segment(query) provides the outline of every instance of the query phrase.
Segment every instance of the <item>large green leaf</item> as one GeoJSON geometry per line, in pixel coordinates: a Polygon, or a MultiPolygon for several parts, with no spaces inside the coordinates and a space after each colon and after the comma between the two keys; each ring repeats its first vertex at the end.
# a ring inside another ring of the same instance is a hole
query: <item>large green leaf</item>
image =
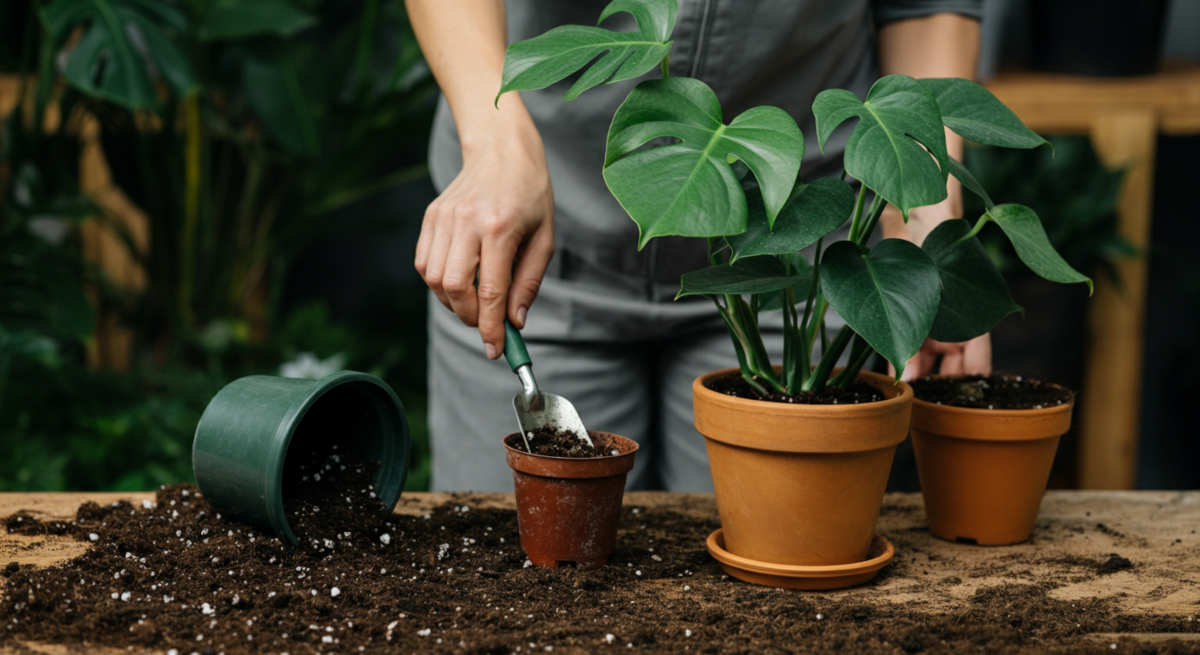
{"type": "Polygon", "coordinates": [[[1034,148],[1048,142],[1023,124],[1017,116],[988,90],[975,82],[961,78],[930,78],[919,80],[936,100],[945,126],[966,139],[988,145],[1026,149],[1034,148]]]}
{"type": "Polygon", "coordinates": [[[151,4],[143,0],[92,0],[85,2],[70,0],[55,0],[41,9],[42,22],[54,43],[64,43],[77,26],[87,24],[84,35],[70,52],[63,70],[68,83],[86,93],[130,109],[152,109],[158,106],[152,75],[160,75],[180,95],[190,94],[197,87],[187,58],[166,33],[163,28],[180,31],[186,28],[186,18],[176,8],[151,4]],[[134,30],[141,39],[136,47],[129,35],[134,30]]]}
{"type": "Polygon", "coordinates": [[[797,183],[787,201],[777,216],[773,228],[769,224],[761,196],[756,186],[746,191],[748,206],[748,227],[745,233],[727,237],[735,261],[740,258],[758,255],[791,253],[806,247],[841,226],[849,218],[854,206],[854,192],[848,184],[837,178],[820,178],[808,184],[797,183]]]}
{"type": "Polygon", "coordinates": [[[909,359],[917,352],[929,333],[938,310],[941,288],[937,267],[925,252],[910,242],[898,239],[886,239],[879,243],[866,255],[856,245],[847,241],[836,242],[822,256],[821,283],[832,308],[844,319],[849,326],[895,367],[899,377],[909,359]]]}
{"type": "Polygon", "coordinates": [[[248,102],[271,134],[287,147],[298,153],[313,154],[319,150],[319,139],[314,117],[302,88],[296,68],[285,61],[263,61],[249,57],[244,61],[243,76],[243,86],[248,102]]]}
{"type": "Polygon", "coordinates": [[[505,57],[500,94],[510,91],[541,89],[566,78],[595,60],[565,94],[566,100],[573,100],[582,92],[597,85],[631,79],[644,74],[658,65],[669,53],[672,43],[668,40],[673,30],[677,13],[676,0],[615,0],[603,10],[598,22],[620,12],[632,13],[637,22],[637,30],[632,32],[615,32],[597,27],[570,25],[556,27],[536,37],[509,45],[505,57]]]}
{"type": "Polygon", "coordinates": [[[779,108],[766,106],[751,108],[725,126],[717,95],[705,83],[688,77],[641,82],[616,112],[608,134],[604,178],[611,192],[640,227],[639,249],[654,236],[675,235],[706,237],[739,234],[747,230],[747,203],[741,184],[728,163],[730,157],[743,161],[754,174],[762,190],[768,225],[772,225],[795,185],[803,152],[803,136],[792,117],[779,108]],[[678,143],[645,149],[641,148],[658,137],[673,137],[678,143]]]}
{"type": "Polygon", "coordinates": [[[971,226],[965,220],[956,219],[943,222],[928,235],[922,247],[937,267],[942,287],[941,299],[930,336],[941,341],[956,342],[965,341],[990,331],[1006,316],[1022,309],[1012,299],[1006,283],[977,238],[961,239],[970,233],[971,226]]]}
{"type": "Polygon", "coordinates": [[[731,264],[723,264],[683,274],[681,281],[681,287],[676,299],[692,295],[761,294],[798,286],[803,288],[811,283],[811,274],[808,269],[796,270],[790,276],[782,263],[777,257],[763,256],[743,259],[731,264]]]}
{"type": "Polygon", "coordinates": [[[824,91],[817,96],[813,106],[821,149],[836,127],[853,116],[861,118],[846,144],[844,163],[846,171],[902,210],[906,218],[911,207],[935,204],[946,198],[945,184],[949,170],[944,131],[937,102],[921,83],[907,76],[889,75],[876,82],[869,92],[866,101],[861,101],[850,91],[834,89],[824,91]]]}
{"type": "Polygon", "coordinates": [[[216,3],[209,5],[199,18],[197,34],[202,41],[237,39],[261,35],[290,36],[315,24],[315,17],[290,3],[283,0],[259,0],[255,2],[227,3],[216,3]]]}
{"type": "Polygon", "coordinates": [[[1020,259],[1036,274],[1048,280],[1063,283],[1086,282],[1090,292],[1093,288],[1092,280],[1070,266],[1057,252],[1051,244],[1038,216],[1031,208],[1017,204],[1002,204],[987,211],[981,220],[991,220],[1000,226],[1013,245],[1020,259]]]}

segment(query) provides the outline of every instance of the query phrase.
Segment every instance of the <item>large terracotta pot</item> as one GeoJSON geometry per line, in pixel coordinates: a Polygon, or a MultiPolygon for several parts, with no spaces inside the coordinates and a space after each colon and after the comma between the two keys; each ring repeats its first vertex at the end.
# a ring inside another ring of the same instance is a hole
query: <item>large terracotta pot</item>
{"type": "Polygon", "coordinates": [[[534,455],[514,447],[521,437],[516,433],[505,437],[506,461],[512,469],[521,545],[532,564],[554,568],[568,563],[583,571],[602,567],[615,549],[618,524],[627,473],[632,469],[638,443],[616,434],[588,431],[596,447],[606,451],[617,450],[618,455],[594,458],[569,458],[534,455]]]}
{"type": "Polygon", "coordinates": [[[916,399],[913,404],[911,433],[929,528],[934,535],[948,540],[985,545],[1003,545],[1025,541],[1031,534],[1047,483],[1059,439],[1070,427],[1073,403],[1041,409],[1017,410],[992,410],[939,405],[916,399]]]}
{"type": "Polygon", "coordinates": [[[886,376],[863,371],[859,379],[876,387],[885,397],[884,401],[851,405],[810,405],[777,403],[736,398],[708,389],[707,381],[737,369],[727,369],[702,376],[693,382],[695,426],[705,437],[726,550],[739,557],[760,562],[785,565],[820,566],[848,564],[867,561],[895,449],[907,434],[913,390],[905,383],[895,384],[886,376]]]}

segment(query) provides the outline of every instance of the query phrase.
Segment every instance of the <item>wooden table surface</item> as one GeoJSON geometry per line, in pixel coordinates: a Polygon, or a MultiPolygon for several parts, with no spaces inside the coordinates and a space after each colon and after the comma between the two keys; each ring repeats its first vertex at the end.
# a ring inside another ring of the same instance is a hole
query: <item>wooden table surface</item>
{"type": "MultiPolygon", "coordinates": [[[[818,593],[823,597],[848,603],[862,597],[883,598],[912,611],[943,612],[966,605],[979,588],[1001,584],[1037,584],[1053,577],[1061,582],[1048,595],[1059,599],[1110,598],[1118,611],[1188,618],[1198,622],[1197,630],[1189,633],[1121,635],[1091,635],[1100,641],[1129,636],[1148,642],[1179,638],[1200,647],[1200,491],[1048,491],[1043,501],[1037,526],[1030,541],[1011,546],[983,547],[961,545],[937,539],[925,528],[921,494],[888,493],[877,529],[896,545],[896,563],[904,562],[904,574],[887,575],[856,589],[818,593]],[[1093,570],[1115,553],[1132,561],[1132,568],[1095,576],[1093,570]],[[1079,573],[1072,582],[1061,583],[1064,572],[1079,573]]],[[[154,497],[152,493],[0,493],[0,519],[24,508],[46,518],[72,518],[78,506],[89,499],[104,505],[123,498],[136,502],[154,497]]],[[[38,566],[52,566],[85,552],[89,544],[62,537],[37,537],[0,533],[0,565],[11,561],[38,566]]],[[[625,504],[639,507],[660,506],[711,519],[714,529],[718,524],[715,500],[711,494],[683,494],[660,492],[633,492],[626,494],[625,504]]],[[[514,507],[512,494],[469,494],[406,493],[395,511],[416,515],[451,499],[474,506],[514,507]]],[[[20,651],[0,646],[0,655],[61,654],[78,652],[59,645],[22,644],[20,651]]],[[[102,655],[127,651],[89,650],[102,655]]],[[[4,589],[4,578],[0,577],[0,595],[4,589]]]]}

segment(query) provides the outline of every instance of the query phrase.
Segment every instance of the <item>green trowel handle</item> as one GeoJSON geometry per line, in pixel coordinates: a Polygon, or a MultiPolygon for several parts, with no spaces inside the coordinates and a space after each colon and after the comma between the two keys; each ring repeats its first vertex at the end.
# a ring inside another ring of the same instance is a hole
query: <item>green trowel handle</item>
{"type": "Polygon", "coordinates": [[[529,356],[523,339],[519,331],[505,318],[505,335],[504,354],[507,361],[513,371],[517,371],[521,366],[530,365],[531,361],[529,356]]]}

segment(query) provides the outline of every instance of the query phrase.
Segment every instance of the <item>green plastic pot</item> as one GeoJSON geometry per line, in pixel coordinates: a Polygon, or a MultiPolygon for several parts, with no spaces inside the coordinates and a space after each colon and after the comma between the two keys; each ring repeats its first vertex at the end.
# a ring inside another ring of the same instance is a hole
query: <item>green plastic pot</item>
{"type": "Polygon", "coordinates": [[[380,463],[375,475],[375,492],[389,510],[398,502],[407,476],[409,451],[409,430],[403,407],[392,389],[380,379],[364,373],[345,371],[315,381],[267,376],[247,376],[231,382],[215,395],[205,410],[198,425],[193,446],[193,469],[197,483],[207,500],[223,514],[268,531],[293,544],[299,543],[285,516],[283,495],[285,465],[289,451],[298,452],[335,442],[343,461],[374,461],[380,463]]]}

